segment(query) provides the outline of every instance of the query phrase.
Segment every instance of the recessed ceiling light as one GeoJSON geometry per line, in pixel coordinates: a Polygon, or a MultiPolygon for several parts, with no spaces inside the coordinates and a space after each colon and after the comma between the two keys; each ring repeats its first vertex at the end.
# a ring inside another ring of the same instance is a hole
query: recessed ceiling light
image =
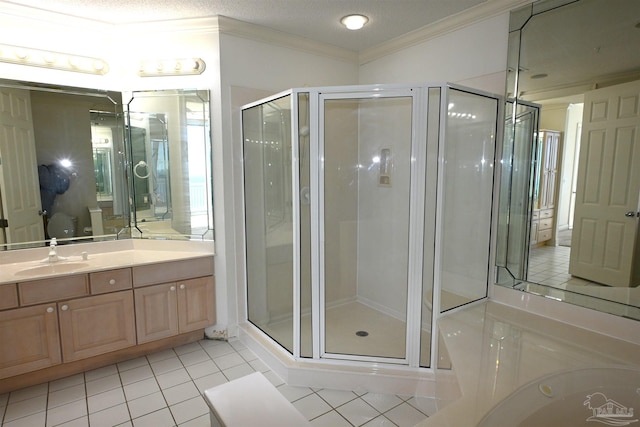
{"type": "Polygon", "coordinates": [[[368,22],[369,18],[363,15],[356,14],[350,15],[343,17],[340,21],[347,29],[352,30],[359,30],[368,22]]]}

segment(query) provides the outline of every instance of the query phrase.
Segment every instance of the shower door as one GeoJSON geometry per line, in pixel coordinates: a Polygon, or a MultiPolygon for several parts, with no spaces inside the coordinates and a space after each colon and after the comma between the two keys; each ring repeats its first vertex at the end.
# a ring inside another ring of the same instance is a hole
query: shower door
{"type": "Polygon", "coordinates": [[[366,360],[384,358],[386,362],[407,363],[407,321],[410,274],[410,243],[412,147],[415,93],[409,90],[386,93],[320,93],[319,183],[319,235],[320,239],[321,357],[366,360]]]}

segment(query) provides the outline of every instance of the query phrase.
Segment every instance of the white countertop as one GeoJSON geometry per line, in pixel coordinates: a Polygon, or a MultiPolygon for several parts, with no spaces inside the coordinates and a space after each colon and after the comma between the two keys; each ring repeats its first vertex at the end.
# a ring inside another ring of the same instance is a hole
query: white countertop
{"type": "Polygon", "coordinates": [[[148,264],[209,256],[214,254],[212,241],[177,241],[128,239],[114,241],[64,245],[59,245],[56,249],[58,256],[64,259],[54,263],[49,263],[47,259],[49,251],[48,247],[0,252],[0,283],[12,283],[71,274],[78,274],[148,264]],[[87,252],[87,259],[83,261],[82,252],[87,252]]]}

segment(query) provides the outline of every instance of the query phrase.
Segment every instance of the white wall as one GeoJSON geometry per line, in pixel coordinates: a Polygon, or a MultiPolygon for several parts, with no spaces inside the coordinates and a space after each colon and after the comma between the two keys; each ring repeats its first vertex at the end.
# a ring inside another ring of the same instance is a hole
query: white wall
{"type": "Polygon", "coordinates": [[[577,104],[570,104],[567,111],[566,129],[562,139],[562,148],[560,162],[560,177],[558,203],[557,224],[557,228],[560,230],[568,229],[571,224],[572,227],[572,217],[571,198],[574,170],[577,158],[577,149],[579,145],[579,139],[581,134],[579,131],[582,125],[583,103],[577,104]]]}
{"type": "Polygon", "coordinates": [[[372,61],[361,66],[359,80],[360,84],[389,83],[454,82],[493,93],[504,94],[506,85],[506,69],[509,13],[504,14],[475,23],[466,27],[434,38],[372,61]]]}

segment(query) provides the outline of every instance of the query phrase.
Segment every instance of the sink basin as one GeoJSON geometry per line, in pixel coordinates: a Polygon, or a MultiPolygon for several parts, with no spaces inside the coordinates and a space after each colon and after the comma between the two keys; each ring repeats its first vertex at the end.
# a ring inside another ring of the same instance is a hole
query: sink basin
{"type": "Polygon", "coordinates": [[[54,274],[71,273],[83,268],[89,266],[89,264],[80,262],[62,262],[56,263],[49,264],[30,267],[26,268],[15,273],[15,274],[20,276],[35,275],[43,275],[54,274]]]}

